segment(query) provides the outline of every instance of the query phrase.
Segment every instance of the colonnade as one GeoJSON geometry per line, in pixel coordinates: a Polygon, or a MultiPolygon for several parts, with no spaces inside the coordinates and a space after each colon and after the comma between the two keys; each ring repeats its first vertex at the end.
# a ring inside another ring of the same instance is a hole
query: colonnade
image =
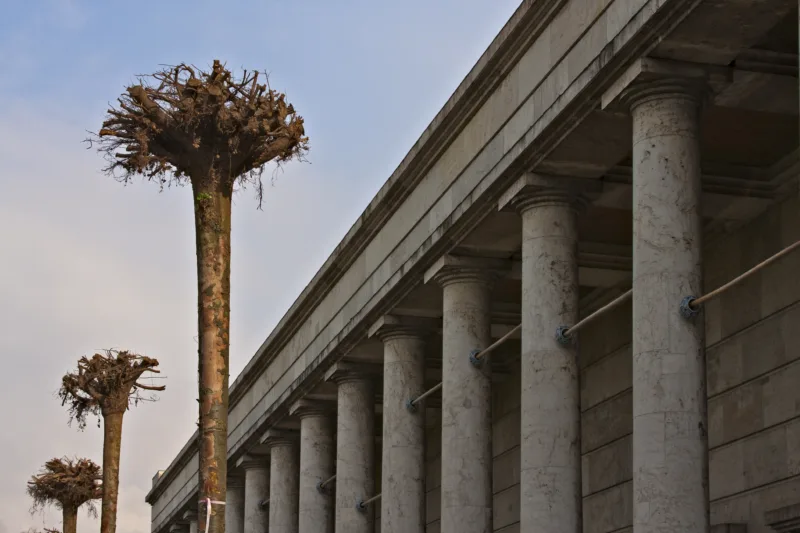
{"type": "MultiPolygon", "coordinates": [[[[603,106],[624,106],[633,116],[633,515],[635,533],[707,533],[709,528],[706,394],[702,322],[691,313],[679,313],[681,299],[701,292],[699,114],[709,74],[698,69],[640,59],[603,98],[603,106]]],[[[384,344],[381,499],[360,505],[375,494],[375,369],[363,363],[338,362],[324,376],[338,387],[336,413],[320,402],[301,400],[289,409],[301,422],[297,433],[271,431],[261,441],[269,446],[271,460],[249,458],[241,463],[245,482],[229,481],[226,523],[228,533],[373,533],[375,505],[381,505],[380,533],[421,533],[425,531],[424,405],[417,409],[407,401],[424,392],[424,360],[428,330],[423,319],[386,315],[368,332],[384,344]],[[320,486],[335,474],[335,481],[320,486]]],[[[577,216],[590,199],[577,180],[525,174],[500,198],[499,207],[514,206],[522,217],[522,317],[520,464],[520,532],[580,533],[582,529],[579,381],[576,342],[558,342],[556,331],[578,320],[577,216]]],[[[493,281],[503,273],[495,260],[444,256],[427,271],[423,281],[440,285],[443,291],[442,374],[441,533],[486,533],[492,531],[492,448],[490,356],[475,358],[475,352],[490,345],[490,299],[493,281]]]]}

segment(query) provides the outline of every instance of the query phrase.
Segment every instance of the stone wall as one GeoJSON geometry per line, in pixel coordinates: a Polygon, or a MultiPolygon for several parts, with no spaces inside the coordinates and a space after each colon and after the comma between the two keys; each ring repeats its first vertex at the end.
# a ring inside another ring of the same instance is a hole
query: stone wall
{"type": "MultiPolygon", "coordinates": [[[[709,404],[710,488],[712,523],[733,522],[748,523],[748,532],[765,533],[771,530],[763,525],[764,512],[800,501],[800,339],[800,253],[793,252],[723,295],[707,307],[707,344],[709,404]]],[[[800,202],[794,198],[775,207],[735,235],[710,247],[706,286],[716,287],[796,241],[800,238],[800,202]]]]}
{"type": "MultiPolygon", "coordinates": [[[[708,372],[711,524],[747,524],[749,533],[772,531],[763,524],[764,512],[800,501],[800,327],[800,253],[792,253],[705,306],[708,372]]],[[[581,335],[584,527],[586,533],[624,532],[632,525],[631,374],[631,305],[621,307],[587,328],[581,335]]],[[[707,290],[716,288],[800,238],[800,202],[793,197],[737,231],[709,244],[706,249],[705,282],[707,290]]]]}
{"type": "MultiPolygon", "coordinates": [[[[747,524],[749,533],[766,533],[771,530],[763,523],[764,512],[800,501],[800,251],[782,259],[705,306],[708,367],[711,525],[747,524]]],[[[632,421],[631,304],[623,305],[586,327],[580,337],[584,533],[630,532],[632,523],[632,421]]],[[[706,249],[706,288],[714,289],[800,238],[800,201],[793,198],[774,208],[746,226],[709,244],[706,249]]],[[[517,370],[496,386],[493,395],[494,531],[500,533],[519,532],[519,468],[520,376],[517,370]]],[[[427,533],[439,533],[441,431],[439,411],[429,408],[427,416],[427,533]]]]}

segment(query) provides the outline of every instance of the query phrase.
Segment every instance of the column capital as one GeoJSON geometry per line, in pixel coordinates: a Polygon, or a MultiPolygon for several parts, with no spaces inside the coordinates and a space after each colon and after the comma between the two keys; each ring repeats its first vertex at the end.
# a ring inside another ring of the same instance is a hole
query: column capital
{"type": "Polygon", "coordinates": [[[498,200],[498,211],[510,207],[521,213],[531,208],[546,205],[561,205],[568,206],[577,212],[581,212],[592,199],[602,193],[602,184],[599,180],[586,178],[576,178],[564,176],[555,176],[532,172],[527,172],[515,181],[498,200]]]}
{"type": "Polygon", "coordinates": [[[291,446],[297,443],[298,437],[296,432],[287,430],[269,429],[263,435],[260,440],[260,443],[265,445],[270,448],[273,448],[283,446],[291,446]]]}
{"type": "Polygon", "coordinates": [[[196,521],[198,518],[198,514],[196,510],[194,509],[189,509],[182,514],[181,519],[184,521],[189,522],[196,521]]]}
{"type": "Polygon", "coordinates": [[[335,363],[327,370],[324,377],[325,381],[330,381],[339,384],[348,382],[366,380],[370,381],[373,379],[382,375],[382,370],[381,365],[372,363],[348,361],[344,360],[335,363]]]}
{"type": "Polygon", "coordinates": [[[170,525],[168,529],[169,533],[181,533],[185,531],[188,527],[188,525],[184,523],[178,522],[170,525]]]}
{"type": "Polygon", "coordinates": [[[244,476],[238,473],[233,473],[229,472],[227,479],[227,484],[228,488],[243,488],[245,484],[244,476]]]}
{"type": "Polygon", "coordinates": [[[658,98],[673,97],[689,98],[696,101],[698,105],[702,105],[706,99],[712,97],[732,82],[732,68],[643,57],[635,61],[601,97],[601,109],[616,108],[628,111],[641,104],[658,98]]]}
{"type": "Polygon", "coordinates": [[[264,469],[269,468],[269,460],[268,456],[262,455],[245,454],[236,461],[235,466],[236,468],[240,468],[244,470],[255,469],[264,469]]]}
{"type": "Polygon", "coordinates": [[[330,416],[336,411],[330,403],[317,400],[301,399],[291,405],[289,409],[289,414],[292,416],[296,416],[301,419],[308,417],[319,416],[325,417],[330,416]]]}
{"type": "Polygon", "coordinates": [[[505,259],[459,256],[447,254],[439,258],[425,273],[423,279],[424,283],[434,282],[444,287],[449,284],[468,281],[491,285],[499,277],[505,274],[510,270],[511,262],[505,259]]]}
{"type": "Polygon", "coordinates": [[[378,319],[370,328],[368,332],[368,338],[376,337],[383,341],[399,338],[423,338],[441,326],[441,322],[431,318],[388,314],[378,319]]]}

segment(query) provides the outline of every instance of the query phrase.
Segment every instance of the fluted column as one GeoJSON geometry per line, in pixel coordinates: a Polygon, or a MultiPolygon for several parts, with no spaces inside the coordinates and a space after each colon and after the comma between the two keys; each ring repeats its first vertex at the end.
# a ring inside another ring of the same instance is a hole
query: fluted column
{"type": "Polygon", "coordinates": [[[425,526],[425,469],[424,452],[425,426],[424,405],[410,409],[408,402],[424,391],[424,372],[425,350],[424,330],[417,324],[413,324],[398,317],[385,316],[372,327],[370,334],[382,339],[384,346],[382,461],[381,466],[381,533],[423,533],[425,526]]]}
{"type": "Polygon", "coordinates": [[[492,530],[492,470],[491,383],[490,355],[473,365],[471,355],[491,344],[490,298],[493,273],[484,267],[484,262],[471,259],[446,256],[425,274],[425,280],[438,282],[443,287],[443,355],[441,493],[441,533],[485,533],[492,530]]]}
{"type": "Polygon", "coordinates": [[[335,533],[372,533],[374,529],[374,503],[363,509],[356,508],[358,503],[373,496],[375,491],[375,475],[374,384],[375,375],[364,369],[368,365],[341,362],[334,365],[326,374],[326,379],[338,384],[337,405],[336,494],[335,513],[335,533]]]}
{"type": "Polygon", "coordinates": [[[300,468],[299,491],[299,533],[334,533],[334,503],[331,491],[320,489],[320,483],[330,478],[335,472],[334,426],[335,416],[330,406],[321,402],[300,400],[291,407],[290,414],[300,418],[300,468]]]}
{"type": "Polygon", "coordinates": [[[247,455],[237,462],[237,467],[244,469],[245,487],[244,533],[266,533],[269,522],[269,512],[268,507],[262,504],[269,498],[270,482],[270,466],[268,457],[251,456],[247,455]]]}
{"type": "Polygon", "coordinates": [[[574,343],[558,342],[555,335],[559,327],[572,325],[577,321],[579,293],[578,277],[576,208],[581,204],[581,197],[569,189],[572,181],[531,174],[526,174],[511,187],[507,203],[519,210],[522,220],[522,307],[520,485],[520,531],[526,533],[582,533],[582,505],[580,439],[579,373],[574,343]]]}
{"type": "Polygon", "coordinates": [[[277,430],[269,430],[261,442],[267,445],[270,451],[270,479],[269,502],[269,533],[298,533],[298,494],[299,474],[297,437],[294,433],[277,430]]]}
{"type": "Polygon", "coordinates": [[[226,507],[225,518],[225,529],[226,533],[244,533],[244,479],[239,476],[233,476],[229,475],[227,481],[226,507]]]}
{"type": "Polygon", "coordinates": [[[615,91],[619,103],[631,111],[633,118],[633,241],[633,517],[635,533],[706,533],[709,528],[708,461],[706,374],[703,338],[704,332],[702,316],[681,316],[681,303],[685,297],[701,294],[702,288],[701,243],[702,224],[699,207],[701,190],[699,115],[702,100],[712,79],[709,71],[697,66],[643,59],[631,68],[615,91]]]}

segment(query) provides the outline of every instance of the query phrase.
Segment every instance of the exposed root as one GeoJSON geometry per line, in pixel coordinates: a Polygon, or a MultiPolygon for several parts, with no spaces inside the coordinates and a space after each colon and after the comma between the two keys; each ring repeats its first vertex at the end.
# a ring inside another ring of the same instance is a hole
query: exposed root
{"type": "Polygon", "coordinates": [[[305,135],[303,119],[286,100],[285,95],[269,88],[266,72],[262,74],[264,83],[258,84],[260,73],[244,71],[240,79],[236,79],[220,60],[215,60],[209,73],[184,63],[139,79],[139,84],[128,87],[126,93],[118,98],[118,106],[110,108],[101,129],[88,142],[98,142],[109,164],[104,170],[126,183],[137,173],[163,185],[173,182],[184,183],[190,178],[197,189],[205,189],[195,182],[214,174],[231,186],[256,185],[260,205],[263,191],[260,177],[265,164],[273,161],[280,163],[302,155],[308,150],[308,139],[305,135]]]}
{"type": "MultiPolygon", "coordinates": [[[[101,497],[101,488],[102,482],[101,467],[89,459],[83,458],[72,459],[65,457],[52,459],[46,462],[42,470],[31,478],[27,486],[27,494],[33,499],[32,512],[43,510],[47,505],[55,505],[58,509],[69,508],[77,509],[88,503],[88,511],[96,517],[96,509],[92,501],[101,497]]],[[[45,533],[52,533],[58,531],[45,528],[45,533]]]]}

